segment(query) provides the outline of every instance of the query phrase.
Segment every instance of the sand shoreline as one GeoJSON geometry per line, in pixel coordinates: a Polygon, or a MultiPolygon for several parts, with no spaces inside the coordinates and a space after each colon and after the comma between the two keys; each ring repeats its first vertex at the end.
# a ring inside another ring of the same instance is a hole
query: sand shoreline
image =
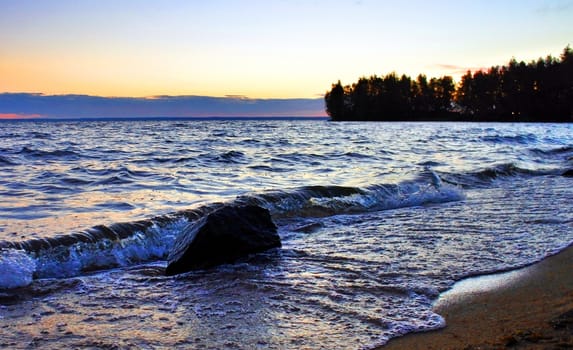
{"type": "Polygon", "coordinates": [[[457,284],[448,292],[442,295],[434,305],[434,310],[446,319],[447,326],[440,330],[425,333],[411,334],[391,340],[388,344],[380,349],[388,350],[401,349],[524,349],[573,348],[573,246],[536,264],[514,271],[488,276],[471,278],[457,284]]]}

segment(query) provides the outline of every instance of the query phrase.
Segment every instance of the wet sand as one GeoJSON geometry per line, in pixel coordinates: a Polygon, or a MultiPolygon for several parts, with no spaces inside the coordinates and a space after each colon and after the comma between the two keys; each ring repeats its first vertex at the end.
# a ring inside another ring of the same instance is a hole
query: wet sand
{"type": "Polygon", "coordinates": [[[473,278],[460,282],[450,291],[441,296],[434,306],[435,311],[446,318],[447,328],[432,332],[413,334],[392,340],[382,349],[386,350],[405,349],[507,349],[573,349],[573,246],[537,264],[515,271],[482,277],[473,278]]]}
{"type": "MultiPolygon", "coordinates": [[[[573,349],[573,248],[569,248],[561,253],[529,267],[511,272],[469,279],[456,284],[453,289],[439,298],[434,310],[446,318],[447,328],[433,332],[414,334],[392,340],[379,350],[412,349],[464,349],[468,350],[515,349],[573,349]]],[[[73,348],[124,348],[153,347],[151,339],[160,339],[161,347],[193,346],[200,339],[207,348],[211,334],[187,340],[187,331],[180,331],[190,320],[175,320],[171,308],[166,308],[163,301],[171,297],[171,292],[164,292],[162,288],[148,295],[132,296],[121,303],[114,302],[114,307],[98,302],[109,290],[104,288],[90,300],[86,300],[83,294],[69,293],[70,289],[82,288],[82,279],[38,281],[33,288],[23,289],[20,294],[0,293],[0,317],[5,321],[0,328],[0,348],[20,349],[37,348],[50,349],[73,348]],[[133,307],[131,297],[135,297],[146,302],[139,312],[137,307],[133,307]],[[59,295],[60,288],[65,296],[37,301],[39,295],[59,295]],[[143,324],[154,326],[147,334],[144,330],[137,330],[143,324]],[[134,334],[142,337],[134,340],[134,334]],[[136,341],[143,341],[144,347],[136,341]]],[[[150,269],[149,277],[155,276],[160,272],[150,269]]],[[[124,278],[128,277],[123,271],[117,273],[124,278]]],[[[130,287],[126,285],[126,293],[132,293],[130,287]]]]}

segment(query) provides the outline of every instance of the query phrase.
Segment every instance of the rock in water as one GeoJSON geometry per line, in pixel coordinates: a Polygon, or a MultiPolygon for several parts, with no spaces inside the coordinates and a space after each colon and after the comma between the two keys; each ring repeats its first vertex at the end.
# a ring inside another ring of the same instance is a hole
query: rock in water
{"type": "Polygon", "coordinates": [[[281,246],[281,242],[277,232],[277,228],[273,222],[268,210],[260,207],[252,206],[225,206],[209,214],[195,223],[187,226],[177,238],[173,248],[168,257],[167,275],[173,275],[193,270],[205,268],[225,263],[229,263],[243,256],[281,246]]]}
{"type": "Polygon", "coordinates": [[[573,169],[570,169],[566,171],[562,174],[562,176],[567,177],[573,177],[573,169]]]}

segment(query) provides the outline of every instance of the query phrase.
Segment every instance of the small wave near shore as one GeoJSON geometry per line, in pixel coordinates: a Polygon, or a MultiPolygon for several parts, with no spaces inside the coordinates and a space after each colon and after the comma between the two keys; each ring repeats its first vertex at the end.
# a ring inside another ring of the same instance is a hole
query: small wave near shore
{"type": "Polygon", "coordinates": [[[26,286],[36,278],[69,277],[96,270],[130,266],[134,264],[165,259],[176,237],[186,226],[223,205],[257,205],[269,210],[274,219],[322,217],[345,214],[354,214],[463,200],[464,196],[463,192],[458,186],[444,185],[436,174],[430,172],[430,181],[410,181],[402,184],[372,185],[365,188],[333,186],[309,186],[288,191],[273,191],[241,196],[227,203],[215,203],[154,218],[132,222],[95,226],[82,232],[16,242],[8,241],[0,241],[0,264],[8,271],[15,271],[4,280],[0,280],[0,289],[26,286]]]}

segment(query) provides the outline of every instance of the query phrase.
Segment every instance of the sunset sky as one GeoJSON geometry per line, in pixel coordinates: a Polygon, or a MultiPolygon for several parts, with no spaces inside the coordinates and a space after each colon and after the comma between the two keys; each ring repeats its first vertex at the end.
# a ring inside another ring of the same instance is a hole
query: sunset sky
{"type": "Polygon", "coordinates": [[[0,92],[30,92],[48,94],[78,94],[121,97],[139,97],[160,95],[245,96],[252,98],[319,98],[337,79],[348,85],[361,76],[380,75],[393,71],[414,76],[422,72],[430,76],[449,74],[456,78],[466,70],[506,63],[512,57],[529,61],[548,54],[558,56],[567,44],[573,44],[573,0],[481,0],[432,1],[422,0],[396,1],[361,0],[221,0],[198,1],[190,0],[55,0],[51,1],[23,0],[0,0],[0,92]]]}

